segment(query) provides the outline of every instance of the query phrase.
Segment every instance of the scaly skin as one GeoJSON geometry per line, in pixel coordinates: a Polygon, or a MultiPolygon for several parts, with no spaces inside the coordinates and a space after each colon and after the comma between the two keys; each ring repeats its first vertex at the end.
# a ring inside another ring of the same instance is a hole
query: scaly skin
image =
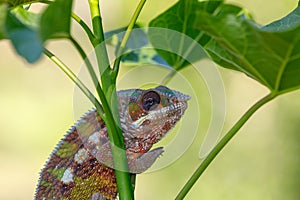
{"type": "MultiPolygon", "coordinates": [[[[110,145],[106,126],[95,110],[91,110],[77,122],[77,124],[70,129],[66,135],[54,150],[41,173],[35,196],[35,200],[62,199],[83,200],[88,199],[97,200],[116,199],[118,195],[110,145]]],[[[159,86],[153,89],[145,90],[137,89],[118,91],[120,118],[130,173],[141,173],[148,169],[163,152],[163,148],[157,148],[149,151],[153,144],[157,142],[179,121],[187,107],[187,102],[190,97],[168,88],[164,86],[159,86]]]]}

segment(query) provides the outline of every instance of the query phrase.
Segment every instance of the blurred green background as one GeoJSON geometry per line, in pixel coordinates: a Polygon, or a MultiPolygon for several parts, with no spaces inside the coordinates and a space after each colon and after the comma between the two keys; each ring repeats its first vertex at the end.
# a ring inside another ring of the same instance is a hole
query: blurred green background
{"type": "MultiPolygon", "coordinates": [[[[6,200],[23,199],[32,199],[40,170],[54,147],[73,123],[73,85],[59,69],[46,58],[42,58],[37,64],[30,65],[16,55],[8,41],[0,41],[0,181],[0,199],[6,200]]],[[[233,140],[209,167],[185,199],[250,199],[273,200],[286,199],[293,200],[300,199],[300,168],[300,136],[299,132],[300,110],[300,90],[279,97],[259,110],[247,123],[233,140]]],[[[200,127],[198,133],[190,147],[183,156],[170,166],[156,172],[139,175],[137,179],[136,199],[173,199],[186,181],[201,161],[198,155],[210,115],[208,108],[201,110],[210,101],[204,84],[193,77],[194,71],[186,68],[182,73],[185,77],[190,77],[193,87],[197,91],[201,116],[200,127]]],[[[228,130],[239,117],[255,102],[265,94],[267,90],[246,76],[236,72],[220,69],[225,85],[226,92],[227,114],[224,130],[228,130]]],[[[256,21],[262,24],[266,24],[287,14],[297,5],[297,0],[264,0],[236,0],[228,2],[233,2],[248,9],[253,15],[256,21]]],[[[126,25],[138,2],[137,0],[102,1],[102,10],[104,21],[104,27],[106,31],[126,25]]],[[[47,45],[55,54],[63,59],[77,73],[80,68],[81,61],[77,53],[67,41],[53,41],[47,45]]],[[[176,1],[167,1],[153,0],[147,2],[139,21],[145,24],[176,1]]],[[[90,23],[87,1],[76,1],[75,8],[76,13],[90,23]]],[[[83,45],[88,52],[93,48],[88,44],[82,31],[74,23],[73,30],[74,34],[83,45]]],[[[188,110],[185,117],[192,120],[197,111],[188,110]]],[[[129,67],[124,67],[121,72],[125,74],[129,67]]],[[[194,131],[195,127],[191,127],[187,132],[194,131]]],[[[34,6],[34,10],[39,10],[40,6],[34,6]]]]}

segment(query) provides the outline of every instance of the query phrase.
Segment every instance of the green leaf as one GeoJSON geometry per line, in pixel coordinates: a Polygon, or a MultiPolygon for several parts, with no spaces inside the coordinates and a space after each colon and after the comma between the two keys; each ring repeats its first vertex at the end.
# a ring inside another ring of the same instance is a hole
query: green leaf
{"type": "Polygon", "coordinates": [[[72,12],[72,0],[56,0],[56,1],[50,4],[43,14],[41,18],[40,25],[40,32],[42,40],[45,41],[49,39],[58,38],[64,38],[69,37],[70,33],[71,14],[72,12]]]}
{"type": "MultiPolygon", "coordinates": [[[[267,87],[276,95],[300,88],[300,81],[300,24],[294,23],[292,29],[289,22],[296,17],[292,14],[266,27],[269,28],[261,28],[251,20],[228,13],[222,16],[214,16],[206,12],[198,11],[197,16],[199,19],[195,26],[200,31],[204,32],[212,38],[205,48],[215,62],[224,67],[240,71],[251,77],[267,87]],[[278,24],[282,24],[277,32],[274,27],[278,27],[278,24]]],[[[299,11],[299,6],[294,13],[299,11]]]]}
{"type": "Polygon", "coordinates": [[[20,6],[11,10],[11,13],[22,23],[28,27],[32,28],[33,29],[38,30],[39,28],[39,24],[40,14],[33,13],[27,10],[20,6]]]}
{"type": "Polygon", "coordinates": [[[32,63],[38,60],[43,52],[43,48],[42,43],[39,37],[38,32],[31,28],[25,25],[16,17],[10,12],[8,12],[5,24],[5,31],[7,36],[11,41],[18,54],[25,58],[28,62],[32,63]]]}
{"type": "Polygon", "coordinates": [[[10,39],[15,49],[19,55],[25,58],[28,62],[32,63],[38,60],[42,54],[43,48],[39,35],[37,31],[37,23],[38,15],[29,12],[21,7],[17,7],[9,11],[7,4],[0,4],[0,39],[10,39]]]}
{"type": "MultiPolygon", "coordinates": [[[[161,58],[159,54],[153,49],[149,43],[148,36],[145,30],[138,25],[135,25],[132,31],[124,49],[124,54],[121,59],[122,63],[141,64],[149,64],[169,66],[163,58],[161,58]]],[[[121,27],[123,28],[116,29],[105,33],[104,35],[107,44],[114,46],[116,48],[115,53],[116,56],[119,49],[127,27],[121,27]]]]}
{"type": "Polygon", "coordinates": [[[3,39],[7,38],[6,37],[5,30],[5,24],[7,12],[7,6],[8,8],[7,4],[0,4],[0,40],[3,39]]]}
{"type": "Polygon", "coordinates": [[[17,6],[29,4],[37,2],[40,2],[37,0],[0,0],[0,4],[2,3],[6,3],[12,6],[12,7],[16,7],[17,6]]]}
{"type": "Polygon", "coordinates": [[[190,42],[192,39],[204,46],[211,38],[204,34],[198,29],[193,25],[202,19],[197,18],[197,12],[201,11],[209,13],[213,15],[223,15],[228,12],[237,14],[241,12],[242,9],[236,6],[223,4],[221,0],[215,1],[207,1],[201,2],[197,0],[180,0],[180,1],[151,21],[149,25],[151,27],[161,28],[165,28],[165,30],[161,29],[158,31],[154,29],[150,29],[149,34],[149,38],[151,43],[157,50],[160,55],[171,65],[176,69],[180,69],[185,66],[189,64],[187,61],[182,61],[182,57],[187,51],[187,60],[191,61],[195,61],[207,56],[204,53],[198,52],[193,51],[193,46],[194,44],[190,42]],[[169,52],[175,50],[176,50],[177,48],[179,52],[173,53],[169,52]],[[179,37],[177,32],[181,33],[182,33],[183,37],[179,37]],[[170,49],[170,51],[159,50],[161,49],[170,49]],[[170,32],[170,30],[174,30],[175,32],[170,32]],[[190,38],[184,37],[189,36],[190,38]]]}
{"type": "Polygon", "coordinates": [[[0,39],[6,38],[10,39],[12,43],[18,54],[25,58],[30,63],[37,61],[41,55],[43,51],[43,44],[46,40],[54,38],[69,37],[70,33],[70,26],[72,7],[72,0],[57,0],[49,5],[48,7],[42,15],[32,13],[26,10],[20,6],[16,6],[16,5],[29,3],[29,1],[24,0],[22,1],[6,1],[15,7],[9,10],[6,8],[8,4],[0,4],[0,39]]]}
{"type": "Polygon", "coordinates": [[[286,16],[279,20],[275,21],[268,25],[262,28],[263,30],[272,31],[283,31],[289,29],[296,28],[294,27],[299,26],[300,22],[300,12],[299,1],[298,5],[299,6],[286,16]]]}

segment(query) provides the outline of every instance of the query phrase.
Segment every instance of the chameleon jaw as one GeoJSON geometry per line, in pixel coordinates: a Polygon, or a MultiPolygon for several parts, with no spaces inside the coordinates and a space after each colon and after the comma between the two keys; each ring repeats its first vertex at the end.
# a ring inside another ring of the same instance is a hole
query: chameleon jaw
{"type": "MultiPolygon", "coordinates": [[[[164,118],[173,113],[180,111],[179,115],[182,116],[187,107],[187,102],[185,101],[179,101],[178,103],[171,105],[167,107],[161,108],[160,110],[148,111],[150,112],[146,115],[141,117],[137,120],[133,122],[132,123],[131,125],[133,129],[140,129],[143,124],[149,120],[151,121],[154,120],[159,120],[164,118]]],[[[190,98],[189,96],[185,95],[186,96],[185,99],[190,98]]]]}

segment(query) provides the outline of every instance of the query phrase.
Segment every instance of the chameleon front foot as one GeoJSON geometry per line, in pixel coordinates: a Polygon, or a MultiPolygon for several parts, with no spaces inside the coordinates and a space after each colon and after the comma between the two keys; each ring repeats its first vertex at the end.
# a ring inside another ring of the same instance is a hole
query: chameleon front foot
{"type": "Polygon", "coordinates": [[[138,174],[143,172],[150,168],[157,158],[164,152],[163,147],[159,147],[152,150],[143,154],[140,156],[139,157],[130,159],[130,156],[131,155],[127,155],[129,158],[128,157],[128,162],[129,172],[132,173],[138,174]]]}

